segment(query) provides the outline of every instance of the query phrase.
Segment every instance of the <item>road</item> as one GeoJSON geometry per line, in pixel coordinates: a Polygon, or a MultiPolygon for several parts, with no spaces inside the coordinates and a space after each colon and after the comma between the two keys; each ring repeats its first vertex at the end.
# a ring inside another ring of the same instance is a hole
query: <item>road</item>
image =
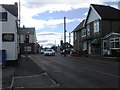
{"type": "Polygon", "coordinates": [[[58,54],[55,56],[46,56],[39,54],[35,55],[30,55],[30,56],[35,63],[36,61],[36,64],[44,69],[48,74],[60,87],[67,88],[118,88],[118,78],[119,80],[118,73],[118,62],[112,62],[100,60],[96,60],[87,58],[73,57],[69,56],[65,57],[59,54],[58,54]]]}

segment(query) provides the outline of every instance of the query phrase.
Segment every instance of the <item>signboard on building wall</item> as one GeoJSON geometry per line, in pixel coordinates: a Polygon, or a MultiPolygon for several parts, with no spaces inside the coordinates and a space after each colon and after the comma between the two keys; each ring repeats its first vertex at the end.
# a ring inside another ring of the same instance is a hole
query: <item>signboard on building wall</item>
{"type": "Polygon", "coordinates": [[[12,33],[6,33],[2,34],[2,41],[5,42],[13,42],[14,40],[14,34],[12,33]]]}

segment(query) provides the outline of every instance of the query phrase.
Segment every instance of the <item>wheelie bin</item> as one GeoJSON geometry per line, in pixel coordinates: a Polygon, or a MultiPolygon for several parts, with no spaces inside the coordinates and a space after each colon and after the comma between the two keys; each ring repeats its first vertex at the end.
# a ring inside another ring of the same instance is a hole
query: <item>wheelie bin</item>
{"type": "Polygon", "coordinates": [[[7,57],[6,50],[2,50],[2,68],[4,68],[6,64],[6,59],[7,57]]]}

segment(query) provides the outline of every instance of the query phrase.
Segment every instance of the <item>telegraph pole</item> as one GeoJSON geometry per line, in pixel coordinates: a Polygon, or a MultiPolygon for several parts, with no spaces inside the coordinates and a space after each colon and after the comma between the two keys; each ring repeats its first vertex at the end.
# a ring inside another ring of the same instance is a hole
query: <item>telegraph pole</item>
{"type": "Polygon", "coordinates": [[[64,43],[66,43],[66,17],[64,17],[64,43]]]}
{"type": "Polygon", "coordinates": [[[69,31],[69,45],[71,42],[71,33],[69,31]]]}

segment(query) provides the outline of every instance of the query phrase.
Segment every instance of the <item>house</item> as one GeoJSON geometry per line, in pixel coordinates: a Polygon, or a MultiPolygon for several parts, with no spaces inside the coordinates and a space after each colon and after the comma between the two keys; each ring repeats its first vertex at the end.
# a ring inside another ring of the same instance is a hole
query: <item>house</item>
{"type": "Polygon", "coordinates": [[[6,50],[7,58],[5,59],[10,61],[11,60],[17,61],[19,54],[19,39],[17,31],[18,33],[18,23],[17,25],[18,19],[18,4],[16,3],[14,4],[9,4],[11,5],[7,4],[0,4],[0,26],[1,24],[0,28],[0,32],[1,30],[0,35],[0,40],[1,38],[0,42],[1,46],[0,45],[0,50],[6,50]]]}
{"type": "MultiPolygon", "coordinates": [[[[84,25],[83,24],[84,29],[80,30],[81,36],[77,38],[79,39],[79,46],[82,50],[79,51],[81,52],[85,50],[87,50],[88,55],[89,54],[98,55],[104,55],[105,52],[104,47],[105,47],[103,43],[105,38],[106,38],[106,35],[111,36],[111,33],[115,33],[119,34],[120,32],[120,10],[112,7],[108,6],[101,5],[91,4],[89,9],[87,17],[86,17],[84,25]]],[[[117,50],[120,49],[120,41],[118,40],[119,46],[118,44],[117,50]]],[[[114,35],[114,38],[119,38],[118,35],[114,35]]],[[[109,51],[107,52],[111,52],[112,51],[110,47],[109,48],[109,51]]],[[[112,40],[113,37],[109,37],[109,40],[112,40]]],[[[78,37],[77,36],[78,35],[74,35],[74,38],[78,37]]],[[[111,46],[112,43],[109,43],[110,46],[111,46]]],[[[108,46],[108,42],[106,42],[107,44],[108,46]]],[[[76,44],[75,42],[75,44],[74,47],[76,44]]]]}
{"type": "Polygon", "coordinates": [[[33,27],[27,27],[27,28],[23,26],[24,27],[20,28],[19,33],[20,41],[19,46],[20,44],[20,52],[21,54],[25,54],[26,52],[24,51],[27,51],[27,53],[36,53],[38,50],[37,49],[39,45],[38,45],[36,41],[37,41],[36,36],[35,28],[33,27]]]}
{"type": "MultiPolygon", "coordinates": [[[[87,31],[85,30],[85,26],[84,27],[85,19],[82,22],[80,22],[80,24],[72,31],[73,32],[73,36],[74,38],[73,38],[73,45],[74,45],[74,48],[76,52],[79,52],[82,53],[85,48],[83,48],[83,46],[81,46],[81,43],[83,43],[85,35],[86,36],[86,32],[85,31],[87,31]]],[[[83,45],[83,44],[82,45],[83,45]]]]}
{"type": "Polygon", "coordinates": [[[103,38],[103,55],[109,55],[116,56],[120,56],[120,33],[115,33],[113,32],[107,35],[103,38]]]}

